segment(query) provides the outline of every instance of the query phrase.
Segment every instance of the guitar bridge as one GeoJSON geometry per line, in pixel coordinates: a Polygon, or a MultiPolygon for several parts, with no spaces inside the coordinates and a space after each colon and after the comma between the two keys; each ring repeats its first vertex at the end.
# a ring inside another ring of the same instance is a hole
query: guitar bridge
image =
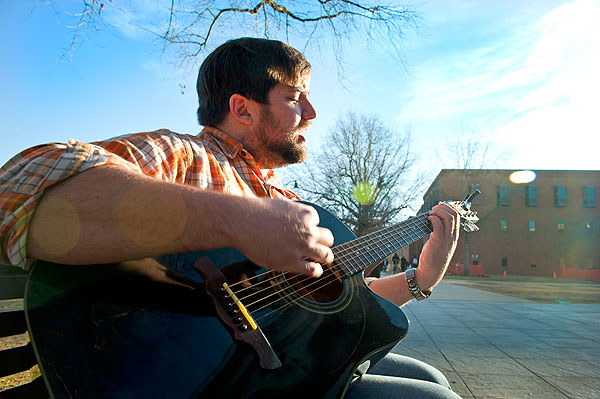
{"type": "Polygon", "coordinates": [[[194,269],[201,275],[204,280],[207,294],[211,298],[216,311],[217,317],[223,325],[230,333],[235,341],[239,343],[249,345],[258,357],[262,368],[271,370],[276,369],[281,367],[281,362],[273,350],[270,344],[260,328],[244,306],[230,289],[224,275],[221,272],[212,262],[208,257],[204,257],[197,260],[194,265],[194,269]]]}

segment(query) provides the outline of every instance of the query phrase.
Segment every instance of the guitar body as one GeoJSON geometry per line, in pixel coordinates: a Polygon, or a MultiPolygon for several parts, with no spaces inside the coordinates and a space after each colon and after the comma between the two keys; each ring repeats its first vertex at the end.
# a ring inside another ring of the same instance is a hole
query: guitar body
{"type": "MultiPolygon", "coordinates": [[[[266,271],[254,265],[235,250],[224,249],[199,253],[169,256],[157,263],[141,264],[134,262],[108,265],[69,266],[37,261],[32,268],[27,286],[25,304],[30,334],[44,378],[53,396],[59,398],[277,398],[283,397],[342,398],[356,369],[367,360],[374,364],[404,337],[408,328],[408,320],[400,308],[373,293],[366,285],[361,272],[346,278],[331,272],[316,280],[276,273],[260,274],[266,271]],[[244,287],[238,297],[246,305],[281,365],[271,370],[262,366],[255,348],[236,339],[216,315],[214,298],[207,291],[207,282],[192,268],[199,258],[220,271],[230,286],[244,287]],[[245,282],[250,281],[264,280],[253,286],[245,282]]],[[[322,225],[334,232],[335,246],[356,238],[339,220],[317,206],[322,225]]]]}

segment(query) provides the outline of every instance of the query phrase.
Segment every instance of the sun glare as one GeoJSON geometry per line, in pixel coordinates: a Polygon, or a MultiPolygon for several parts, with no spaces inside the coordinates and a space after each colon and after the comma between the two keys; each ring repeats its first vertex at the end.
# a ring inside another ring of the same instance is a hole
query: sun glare
{"type": "Polygon", "coordinates": [[[509,178],[512,183],[519,184],[524,184],[528,183],[533,182],[536,178],[537,177],[535,172],[530,170],[523,170],[519,171],[512,172],[509,178]]]}

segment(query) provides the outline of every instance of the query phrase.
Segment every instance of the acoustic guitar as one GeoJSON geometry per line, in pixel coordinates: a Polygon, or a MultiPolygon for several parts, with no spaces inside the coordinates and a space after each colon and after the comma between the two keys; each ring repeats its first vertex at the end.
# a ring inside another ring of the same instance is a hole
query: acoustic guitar
{"type": "MultiPolygon", "coordinates": [[[[73,266],[37,261],[32,267],[26,288],[25,307],[30,336],[44,380],[51,395],[56,398],[275,398],[295,397],[318,398],[341,398],[353,378],[386,355],[407,333],[410,322],[400,308],[372,292],[365,283],[362,272],[405,246],[431,233],[432,227],[425,213],[388,228],[358,238],[334,216],[314,204],[323,226],[334,233],[334,263],[324,266],[323,276],[316,278],[262,269],[232,248],[167,256],[159,259],[98,265],[73,266]]],[[[470,197],[462,201],[447,203],[461,213],[463,228],[475,231],[476,213],[470,210],[470,197]]]]}

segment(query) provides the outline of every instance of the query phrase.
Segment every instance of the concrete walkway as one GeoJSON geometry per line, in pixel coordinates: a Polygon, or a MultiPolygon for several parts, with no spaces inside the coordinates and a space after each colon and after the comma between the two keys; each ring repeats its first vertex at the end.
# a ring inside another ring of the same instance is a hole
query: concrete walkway
{"type": "Polygon", "coordinates": [[[580,399],[600,399],[600,305],[578,304],[556,304],[538,303],[458,285],[446,280],[436,287],[430,300],[419,302],[413,301],[403,308],[411,322],[408,335],[392,351],[422,360],[440,369],[448,378],[456,392],[465,399],[475,398],[580,399]]]}

